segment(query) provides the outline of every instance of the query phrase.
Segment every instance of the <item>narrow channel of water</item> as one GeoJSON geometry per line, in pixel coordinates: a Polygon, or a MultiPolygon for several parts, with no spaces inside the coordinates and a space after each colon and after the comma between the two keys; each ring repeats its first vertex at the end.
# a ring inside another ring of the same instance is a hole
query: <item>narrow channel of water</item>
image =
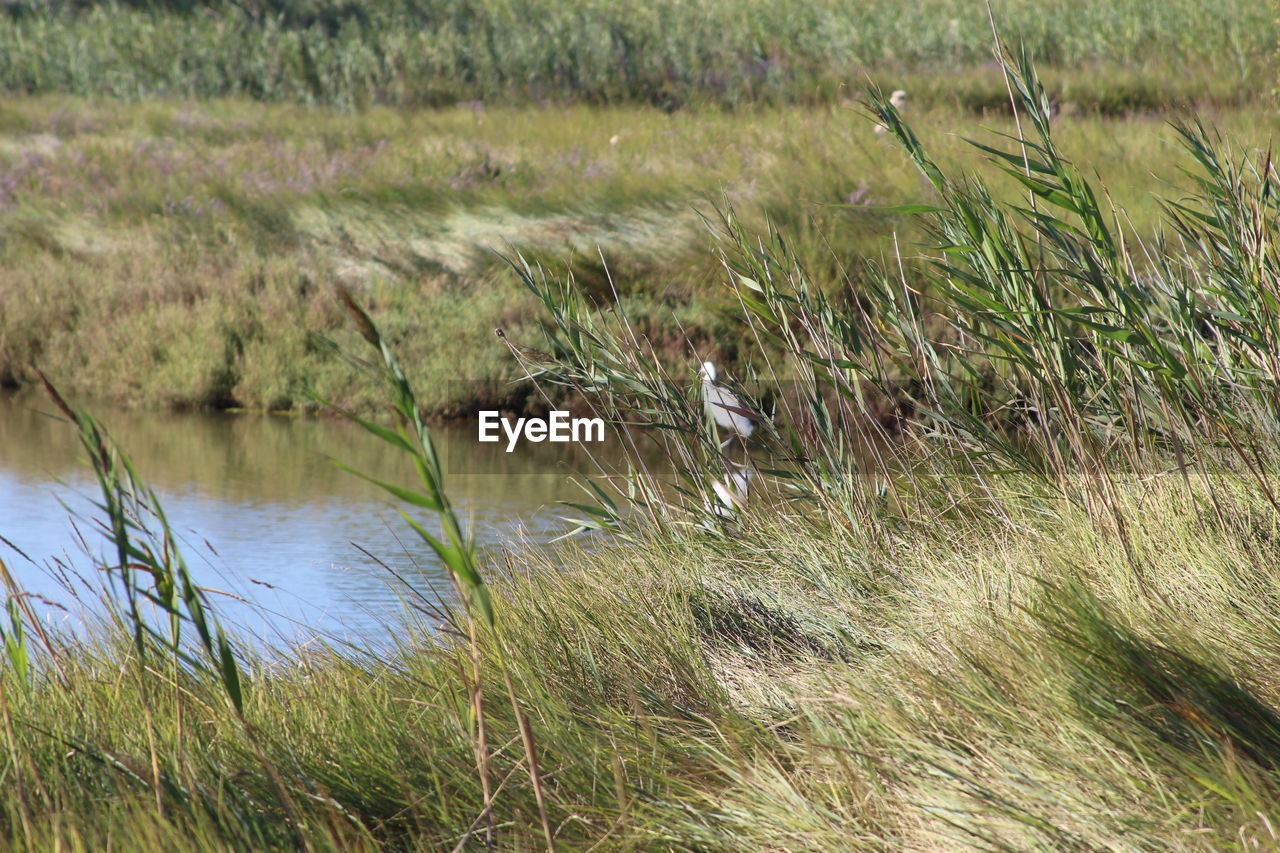
{"type": "MultiPolygon", "coordinates": [[[[356,426],[340,420],[259,415],[134,412],[93,405],[89,407],[131,457],[142,477],[154,488],[183,544],[185,556],[201,584],[243,596],[249,606],[224,595],[213,598],[224,619],[270,642],[299,641],[320,633],[358,640],[383,640],[402,607],[400,594],[382,561],[419,587],[448,590],[444,569],[401,519],[393,502],[376,488],[337,468],[330,459],[401,485],[413,485],[414,472],[408,460],[356,426]]],[[[79,542],[69,513],[92,519],[96,485],[73,430],[41,395],[0,394],[0,533],[12,546],[0,544],[0,557],[29,591],[62,603],[69,597],[50,573],[50,561],[57,559],[90,576],[94,565],[79,542]]],[[[594,470],[587,455],[573,445],[526,444],[507,454],[503,445],[477,443],[475,424],[441,426],[433,430],[447,474],[450,497],[471,522],[481,548],[495,548],[524,536],[542,542],[566,530],[558,500],[583,500],[575,481],[594,470]]],[[[107,553],[107,542],[87,523],[78,524],[92,552],[107,553]]],[[[49,619],[70,621],[76,618],[42,604],[49,619]]]]}

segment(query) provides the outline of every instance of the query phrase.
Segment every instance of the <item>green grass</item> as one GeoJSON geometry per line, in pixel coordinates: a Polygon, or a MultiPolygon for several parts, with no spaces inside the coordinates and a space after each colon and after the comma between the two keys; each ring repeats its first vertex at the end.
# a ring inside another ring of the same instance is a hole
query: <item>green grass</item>
{"type": "MultiPolygon", "coordinates": [[[[30,383],[38,366],[70,392],[144,406],[306,408],[309,389],[344,405],[367,409],[377,401],[324,340],[354,343],[331,296],[338,282],[365,292],[372,314],[399,348],[429,413],[458,415],[492,403],[517,410],[538,405],[528,389],[508,387],[514,364],[492,330],[501,327],[516,341],[536,337],[537,306],[494,253],[514,247],[558,270],[568,263],[597,298],[611,293],[596,250],[602,251],[633,318],[679,358],[686,357],[673,317],[696,342],[720,342],[717,358],[733,360],[735,298],[725,289],[712,235],[697,215],[731,202],[753,228],[773,221],[829,292],[860,287],[862,260],[892,253],[894,234],[910,256],[919,234],[909,216],[831,206],[848,202],[886,206],[930,198],[905,156],[870,132],[870,122],[853,106],[661,113],[645,108],[461,108],[433,111],[374,109],[354,115],[244,102],[101,104],[63,96],[9,100],[0,111],[0,159],[8,168],[0,217],[0,381],[30,383]]],[[[1140,232],[1157,223],[1156,194],[1179,195],[1181,161],[1163,115],[1063,115],[1060,138],[1127,208],[1140,232]]],[[[959,136],[982,136],[984,126],[1013,130],[1001,115],[979,116],[941,103],[912,107],[911,117],[943,163],[974,169],[981,162],[959,136]]],[[[1240,144],[1264,146],[1276,130],[1275,114],[1249,107],[1206,112],[1240,144]]],[[[984,85],[1002,89],[997,74],[984,85]]]]}
{"type": "MultiPolygon", "coordinates": [[[[920,516],[894,530],[854,529],[810,511],[757,518],[731,543],[688,536],[598,550],[514,555],[508,575],[494,587],[501,639],[485,635],[482,678],[495,686],[508,671],[530,716],[546,778],[549,815],[561,849],[786,850],[1023,849],[1110,845],[1120,837],[1137,849],[1208,850],[1267,848],[1277,819],[1277,713],[1274,518],[1246,487],[1216,482],[1227,523],[1207,523],[1200,504],[1169,478],[1126,494],[1123,508],[1134,517],[1132,555],[1148,568],[1148,593],[1136,588],[1124,545],[1079,510],[1049,495],[1005,524],[920,516]]],[[[3,831],[17,849],[89,849],[161,839],[183,849],[294,847],[280,794],[261,768],[267,761],[284,780],[313,848],[451,849],[473,827],[472,849],[483,849],[482,799],[468,736],[466,650],[412,625],[397,628],[400,649],[389,656],[311,648],[273,664],[247,656],[245,715],[261,737],[260,756],[211,683],[152,671],[147,696],[126,671],[131,651],[95,637],[60,648],[26,689],[6,674],[3,831]],[[150,781],[152,741],[165,782],[158,809],[150,781]]],[[[504,702],[490,701],[497,849],[544,849],[514,720],[504,702]]],[[[1034,487],[1010,481],[999,494],[1021,502],[1034,487]]]]}
{"type": "MultiPolygon", "coordinates": [[[[954,0],[795,3],[667,0],[655,4],[608,0],[583,9],[545,0],[397,0],[372,7],[333,0],[267,0],[253,3],[59,4],[11,5],[0,33],[0,88],[21,92],[60,92],[128,98],[241,96],[352,108],[379,103],[410,106],[482,101],[638,102],[659,105],[831,102],[869,70],[914,69],[944,75],[990,62],[990,27],[980,7],[954,0]]],[[[1126,87],[1134,103],[1148,106],[1175,91],[1198,99],[1241,86],[1256,95],[1272,85],[1259,70],[1275,48],[1280,32],[1273,9],[1247,0],[1179,0],[1154,7],[1139,0],[1082,0],[1053,4],[1028,0],[996,0],[992,6],[1006,39],[1025,42],[1039,64],[1067,69],[1099,64],[1132,69],[1128,87],[1104,81],[1099,94],[1126,87]]],[[[1125,101],[1100,97],[1097,104],[1122,105],[1125,101]]]]}
{"type": "MultiPolygon", "coordinates": [[[[929,201],[929,193],[898,151],[874,138],[853,104],[869,84],[910,91],[912,116],[942,162],[972,167],[978,160],[953,134],[976,136],[980,123],[1011,131],[1005,87],[991,60],[989,22],[957,0],[787,3],[667,0],[658,5],[605,0],[584,10],[536,0],[398,0],[373,7],[330,0],[193,3],[9,4],[0,22],[0,151],[0,385],[25,384],[42,368],[68,390],[141,406],[307,409],[312,393],[366,411],[376,402],[349,374],[327,339],[351,344],[329,296],[336,283],[364,290],[376,319],[398,345],[432,416],[462,415],[482,407],[538,409],[529,387],[510,385],[510,361],[493,328],[524,339],[536,334],[535,306],[493,253],[511,248],[576,277],[598,298],[611,295],[610,272],[635,321],[682,359],[685,336],[706,347],[734,339],[719,261],[700,217],[731,202],[755,231],[778,225],[815,278],[830,292],[860,289],[863,263],[916,241],[916,225],[902,216],[832,206],[929,201]]],[[[997,0],[992,8],[1004,36],[1027,45],[1060,111],[1061,138],[1125,205],[1140,231],[1156,224],[1154,192],[1179,176],[1162,121],[1193,106],[1246,146],[1266,147],[1275,129],[1274,62],[1280,19],[1262,2],[1140,2],[997,0]]]]}

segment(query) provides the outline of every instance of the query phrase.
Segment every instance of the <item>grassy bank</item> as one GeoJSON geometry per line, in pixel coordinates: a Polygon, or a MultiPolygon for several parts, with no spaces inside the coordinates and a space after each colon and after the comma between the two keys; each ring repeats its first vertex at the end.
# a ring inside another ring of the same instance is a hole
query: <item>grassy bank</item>
{"type": "MultiPolygon", "coordinates": [[[[1131,490],[1122,505],[1132,524],[1127,545],[1072,505],[1045,494],[1005,524],[921,516],[895,528],[854,528],[812,511],[755,519],[734,542],[666,538],[597,551],[514,556],[495,592],[501,638],[485,636],[481,672],[488,689],[497,849],[545,849],[516,725],[502,697],[502,672],[510,672],[537,739],[551,823],[560,849],[719,850],[1267,849],[1276,844],[1280,690],[1273,673],[1277,644],[1274,515],[1244,487],[1215,483],[1226,524],[1206,522],[1204,507],[1169,476],[1131,490]],[[1134,582],[1133,563],[1145,567],[1146,592],[1134,582]]],[[[258,734],[249,738],[209,682],[172,677],[158,664],[139,685],[129,649],[94,640],[64,648],[28,689],[6,674],[4,838],[17,849],[98,849],[115,844],[201,849],[292,847],[291,809],[312,849],[455,849],[484,849],[486,824],[469,731],[465,649],[440,648],[426,626],[396,628],[400,649],[390,656],[313,649],[291,653],[285,664],[247,660],[245,712],[258,734]],[[279,776],[293,801],[286,803],[263,762],[279,776]]],[[[1022,503],[1035,487],[1008,481],[996,493],[1022,503]]]]}
{"type": "MultiPolygon", "coordinates": [[[[463,101],[645,103],[673,110],[690,104],[831,103],[868,72],[915,69],[924,75],[950,77],[958,69],[989,65],[990,26],[980,7],[958,0],[793,3],[668,0],[655,4],[608,0],[583,8],[538,0],[398,0],[371,6],[337,0],[278,0],[202,3],[10,3],[0,24],[0,89],[25,93],[62,92],[89,96],[206,98],[230,96],[351,107],[374,105],[439,106],[463,101]]],[[[1157,107],[1172,94],[1203,101],[1224,97],[1248,101],[1274,85],[1260,70],[1280,39],[1280,25],[1267,3],[1179,0],[1154,6],[1141,0],[1082,0],[1053,4],[1029,0],[996,0],[991,4],[1007,40],[1024,43],[1042,66],[1069,69],[1101,65],[1121,74],[1082,74],[1075,98],[1107,110],[1157,107]]]]}
{"type": "MultiPolygon", "coordinates": [[[[536,339],[540,309],[494,252],[515,248],[561,272],[568,264],[593,298],[611,296],[598,251],[605,257],[632,320],[677,359],[687,359],[686,336],[724,361],[737,358],[736,297],[726,291],[712,233],[698,216],[730,202],[756,231],[773,222],[825,291],[838,295],[863,288],[863,261],[893,252],[895,235],[911,265],[921,233],[909,215],[835,205],[891,205],[931,199],[907,157],[871,132],[869,121],[851,106],[662,113],[646,108],[458,108],[433,111],[374,109],[354,115],[235,101],[102,104],[60,96],[8,101],[0,111],[0,156],[7,168],[0,205],[0,383],[31,383],[38,366],[70,392],[147,406],[236,406],[282,409],[311,406],[308,388],[345,405],[368,409],[376,400],[328,343],[353,343],[331,294],[338,282],[357,288],[400,351],[430,413],[459,414],[489,403],[519,409],[537,405],[529,389],[505,384],[515,373],[509,354],[491,330],[503,327],[515,341],[536,339]]],[[[1058,118],[1061,143],[1125,205],[1138,232],[1153,233],[1158,219],[1157,195],[1177,196],[1181,161],[1164,114],[1078,115],[1058,118]]],[[[1000,115],[981,116],[939,101],[933,106],[911,105],[911,119],[944,164],[979,168],[982,155],[959,139],[1014,127],[1000,115]]],[[[1264,145],[1278,128],[1274,113],[1254,106],[1205,111],[1227,135],[1245,145],[1264,145]]],[[[987,72],[984,85],[1004,90],[997,73],[987,72]]]]}

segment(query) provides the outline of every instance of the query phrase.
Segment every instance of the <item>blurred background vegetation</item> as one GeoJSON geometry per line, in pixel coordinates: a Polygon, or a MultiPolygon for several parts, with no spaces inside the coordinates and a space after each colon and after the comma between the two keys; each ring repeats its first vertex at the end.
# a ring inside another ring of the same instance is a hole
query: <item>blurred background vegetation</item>
{"type": "MultiPolygon", "coordinates": [[[[698,103],[730,105],[832,101],[860,87],[863,72],[912,69],[948,78],[961,68],[990,63],[990,23],[971,3],[949,0],[863,2],[739,0],[602,0],[570,4],[549,0],[400,0],[371,4],[315,0],[242,0],[235,2],[11,2],[0,43],[0,84],[10,91],[71,93],[135,98],[244,96],[351,108],[379,103],[404,106],[441,105],[470,100],[649,103],[669,108],[698,103]]],[[[1276,46],[1277,22],[1269,5],[1248,0],[1145,2],[994,0],[993,11],[1007,40],[1023,43],[1041,66],[1080,69],[1094,65],[1143,66],[1144,81],[1092,81],[1092,100],[1106,111],[1156,105],[1172,92],[1246,100],[1272,84],[1251,74],[1276,46]]],[[[988,92],[962,91],[953,94],[969,106],[981,105],[988,92]]],[[[948,84],[940,81],[932,94],[947,95],[948,84]]]]}

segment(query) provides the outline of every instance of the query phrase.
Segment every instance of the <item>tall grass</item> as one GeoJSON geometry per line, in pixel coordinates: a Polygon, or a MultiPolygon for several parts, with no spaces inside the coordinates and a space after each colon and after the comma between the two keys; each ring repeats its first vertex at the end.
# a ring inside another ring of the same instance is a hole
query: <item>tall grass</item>
{"type": "MultiPolygon", "coordinates": [[[[139,666],[145,670],[157,649],[174,663],[206,677],[213,675],[238,715],[243,713],[242,679],[234,648],[209,607],[206,593],[195,582],[160,503],[153,492],[142,482],[129,459],[114,445],[91,414],[73,409],[46,379],[46,389],[57,407],[74,424],[101,490],[101,502],[94,505],[103,515],[96,523],[115,548],[117,562],[108,567],[113,586],[118,583],[139,666]],[[197,648],[204,653],[205,660],[192,656],[183,638],[184,625],[196,630],[197,648]],[[153,624],[152,608],[167,629],[153,624]]],[[[15,620],[14,636],[20,640],[21,614],[12,606],[9,613],[15,620]]]]}
{"type": "MultiPolygon", "coordinates": [[[[1031,507],[1035,484],[1007,478],[992,487],[1009,505],[1013,527],[982,516],[924,516],[899,529],[849,525],[816,510],[756,515],[730,539],[675,534],[611,549],[519,555],[513,575],[491,589],[504,631],[501,663],[492,633],[480,638],[486,680],[507,669],[537,725],[552,830],[561,848],[791,849],[984,850],[1130,845],[1169,850],[1267,849],[1276,839],[1275,716],[1280,703],[1270,671],[1276,644],[1273,514],[1248,482],[1216,480],[1223,525],[1169,478],[1125,491],[1120,500],[1137,523],[1131,547],[1151,565],[1149,596],[1134,588],[1121,544],[1077,507],[1046,494],[1031,507]]],[[[297,849],[282,803],[214,684],[198,679],[158,693],[148,727],[135,680],[112,678],[129,646],[106,638],[69,640],[57,662],[41,659],[24,690],[5,667],[0,764],[17,779],[0,798],[0,826],[12,847],[33,850],[126,843],[200,849],[297,849]],[[151,731],[161,769],[161,807],[152,795],[146,732],[151,731]]],[[[295,797],[306,844],[315,849],[484,849],[484,801],[468,731],[467,648],[405,632],[401,649],[388,656],[313,647],[272,663],[244,654],[253,682],[247,704],[269,759],[295,797]]],[[[511,707],[487,703],[493,748],[495,849],[534,849],[544,845],[511,707]]]]}
{"type": "Polygon", "coordinates": [[[996,451],[1004,463],[1061,477],[1070,463],[1158,458],[1182,447],[1230,446],[1239,464],[1252,470],[1274,438],[1277,340],[1271,297],[1280,267],[1262,235],[1274,227],[1276,178],[1268,156],[1233,155],[1197,124],[1179,124],[1176,132],[1198,168],[1194,195],[1167,203],[1169,229],[1148,246],[1054,143],[1049,101],[1024,52],[1005,72],[1032,135],[1014,139],[1013,150],[980,144],[998,170],[1027,188],[1025,205],[999,204],[978,177],[953,178],[944,173],[893,108],[877,98],[872,107],[909,153],[940,199],[939,208],[922,210],[932,241],[934,273],[917,286],[950,326],[945,337],[929,333],[922,305],[899,297],[905,283],[885,275],[871,294],[878,322],[869,339],[844,336],[817,363],[828,371],[874,347],[925,392],[915,402],[970,450],[996,451]],[[1032,442],[1014,446],[1005,427],[1014,414],[1032,442]]]}
{"type": "MultiPolygon", "coordinates": [[[[492,845],[494,832],[493,811],[494,790],[491,785],[489,766],[490,760],[481,666],[480,630],[495,626],[495,615],[487,587],[479,571],[474,538],[466,532],[445,491],[443,471],[414,390],[393,350],[365,311],[357,303],[349,291],[339,290],[339,297],[365,339],[380,355],[382,379],[386,382],[397,424],[394,431],[352,413],[343,413],[373,435],[408,455],[419,477],[423,491],[414,491],[349,470],[373,482],[400,500],[436,513],[443,529],[444,539],[434,536],[421,523],[402,510],[402,518],[445,564],[465,611],[464,629],[470,645],[471,671],[468,686],[472,703],[477,769],[484,793],[484,812],[475,822],[486,821],[486,845],[492,845]]],[[[504,680],[524,749],[547,850],[553,853],[556,846],[548,820],[532,727],[523,711],[508,671],[503,670],[504,680]]]]}
{"type": "MultiPolygon", "coordinates": [[[[1022,202],[998,194],[979,173],[954,174],[936,161],[895,108],[874,92],[869,108],[910,156],[930,190],[925,202],[895,209],[920,219],[927,239],[918,258],[898,254],[896,266],[870,263],[855,297],[843,300],[823,287],[778,231],[757,239],[728,211],[719,225],[727,284],[738,296],[753,360],[776,380],[781,359],[795,381],[758,444],[793,491],[798,477],[817,493],[848,485],[850,442],[857,436],[865,448],[892,431],[920,442],[934,458],[961,460],[975,478],[1014,470],[1060,488],[1092,484],[1075,496],[1108,512],[1116,499],[1117,478],[1152,473],[1171,463],[1184,474],[1227,466],[1249,476],[1273,504],[1277,413],[1276,308],[1280,271],[1271,237],[1276,228],[1278,179],[1266,153],[1232,151],[1197,122],[1175,127],[1193,167],[1191,192],[1165,203],[1166,227],[1147,240],[1057,146],[1053,108],[1025,50],[1003,66],[1020,133],[973,144],[989,159],[991,170],[1024,191],[1022,202]],[[887,427],[879,421],[887,403],[898,415],[887,427]]],[[[581,306],[572,286],[550,287],[521,274],[549,308],[548,341],[540,366],[545,375],[572,382],[619,424],[640,415],[668,430],[692,435],[685,408],[663,403],[676,395],[669,379],[651,376],[652,343],[635,338],[620,310],[602,319],[581,306]]],[[[878,465],[880,481],[888,484],[917,463],[902,459],[878,465]]]]}
{"type": "MultiPolygon", "coordinates": [[[[165,4],[13,4],[0,31],[0,87],[14,92],[65,92],[133,98],[159,95],[184,98],[234,95],[350,107],[379,103],[436,105],[468,100],[577,100],[595,103],[646,102],[670,108],[692,102],[738,103],[837,100],[868,68],[946,68],[987,63],[985,18],[956,0],[920,2],[793,3],[668,0],[642,4],[616,0],[579,7],[546,0],[407,0],[371,5],[282,1],[261,3],[165,4]]],[[[1067,68],[1096,63],[1165,70],[1162,76],[1174,83],[1194,68],[1203,69],[1188,95],[1222,77],[1251,92],[1267,92],[1269,84],[1258,77],[1259,63],[1275,49],[1276,21],[1264,4],[1234,0],[1226,4],[1189,0],[1159,4],[1083,0],[1049,5],[1033,0],[998,0],[993,5],[1007,34],[1026,43],[1034,60],[1067,68]]],[[[1150,90],[1138,79],[1127,97],[1150,90]]]]}
{"type": "MultiPolygon", "coordinates": [[[[351,821],[351,814],[336,800],[317,794],[314,780],[286,779],[297,762],[267,756],[274,747],[245,696],[244,651],[237,652],[213,611],[208,590],[196,583],[158,499],[92,415],[71,407],[53,385],[44,380],[51,399],[77,431],[101,491],[100,518],[85,519],[114,549],[117,561],[97,564],[107,577],[102,587],[88,581],[88,591],[98,590],[104,633],[96,638],[98,662],[131,675],[131,696],[139,700],[149,764],[139,764],[76,733],[35,728],[36,733],[72,748],[126,782],[149,788],[156,817],[191,821],[196,834],[186,842],[202,840],[204,820],[226,841],[274,846],[290,839],[301,850],[336,843],[346,835],[340,826],[316,835],[306,829],[306,820],[351,821]],[[190,714],[224,716],[209,700],[211,686],[222,693],[241,732],[236,738],[269,780],[278,813],[263,821],[261,806],[245,808],[257,796],[233,784],[235,775],[215,760],[199,767],[184,755],[166,750],[166,736],[182,743],[190,714]],[[187,626],[195,629],[195,644],[183,636],[187,626]],[[128,637],[129,646],[115,646],[116,639],[128,637]]],[[[470,669],[462,675],[470,706],[465,716],[484,804],[456,844],[462,849],[482,824],[485,847],[491,848],[501,833],[495,818],[496,800],[511,774],[494,787],[495,751],[486,731],[494,709],[485,703],[486,652],[496,652],[547,850],[558,849],[549,821],[533,726],[521,703],[500,640],[486,646],[483,639],[496,637],[495,611],[479,568],[474,540],[465,530],[445,491],[442,469],[412,387],[389,344],[348,291],[338,293],[360,334],[378,353],[380,364],[368,366],[386,385],[396,424],[391,429],[351,413],[343,412],[372,435],[408,455],[420,479],[421,492],[373,478],[348,468],[406,503],[437,515],[444,533],[439,538],[407,512],[402,517],[448,568],[461,606],[461,619],[447,603],[438,607],[448,628],[465,638],[470,669]]],[[[0,631],[7,665],[0,673],[0,711],[9,749],[9,771],[31,776],[31,787],[19,786],[12,801],[19,824],[10,827],[14,842],[39,847],[45,838],[32,818],[28,798],[34,793],[47,807],[51,802],[35,761],[17,752],[19,718],[11,716],[11,687],[25,698],[40,684],[66,683],[72,638],[48,635],[21,584],[0,561],[9,621],[0,631]],[[27,633],[43,639],[45,655],[35,658],[27,633]]]]}

